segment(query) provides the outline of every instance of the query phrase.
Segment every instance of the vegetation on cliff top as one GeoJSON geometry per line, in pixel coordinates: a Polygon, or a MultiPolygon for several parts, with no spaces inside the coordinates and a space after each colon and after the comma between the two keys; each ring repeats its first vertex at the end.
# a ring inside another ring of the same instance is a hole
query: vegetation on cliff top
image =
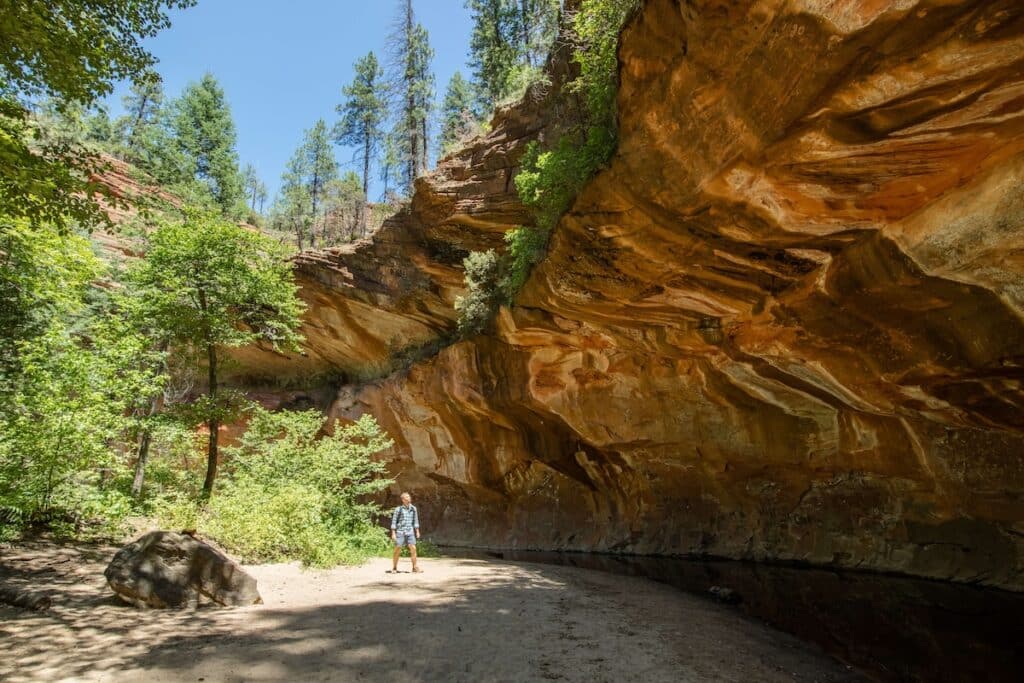
{"type": "Polygon", "coordinates": [[[482,333],[489,325],[500,305],[511,305],[535,265],[543,258],[551,232],[586,183],[612,156],[617,142],[616,96],[618,83],[617,48],[622,27],[639,4],[638,0],[585,0],[572,21],[574,59],[580,69],[580,75],[567,86],[569,92],[582,94],[586,104],[572,133],[561,138],[550,149],[542,149],[538,143],[531,143],[523,159],[515,182],[520,198],[534,215],[535,225],[518,227],[506,234],[506,249],[501,255],[493,250],[471,254],[465,261],[467,293],[456,302],[460,330],[467,335],[482,333]]]}

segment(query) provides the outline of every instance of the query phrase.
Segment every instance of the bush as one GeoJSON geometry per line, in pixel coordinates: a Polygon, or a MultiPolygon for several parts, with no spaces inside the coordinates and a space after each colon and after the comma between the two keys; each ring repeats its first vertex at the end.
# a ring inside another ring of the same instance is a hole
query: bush
{"type": "Polygon", "coordinates": [[[388,547],[385,531],[373,522],[382,510],[368,498],[392,483],[383,477],[385,466],[371,457],[392,445],[370,416],[320,437],[324,417],[317,411],[271,413],[258,408],[238,446],[224,450],[230,461],[221,488],[204,510],[182,497],[171,498],[157,508],[163,525],[198,529],[247,562],[269,562],[299,560],[308,565],[323,566],[358,563],[388,547]]]}
{"type": "Polygon", "coordinates": [[[473,252],[463,261],[467,291],[466,295],[458,298],[455,303],[455,308],[459,315],[459,329],[462,334],[469,336],[483,332],[492,318],[500,302],[499,295],[499,286],[501,279],[501,262],[495,250],[489,250],[485,252],[473,252]]]}

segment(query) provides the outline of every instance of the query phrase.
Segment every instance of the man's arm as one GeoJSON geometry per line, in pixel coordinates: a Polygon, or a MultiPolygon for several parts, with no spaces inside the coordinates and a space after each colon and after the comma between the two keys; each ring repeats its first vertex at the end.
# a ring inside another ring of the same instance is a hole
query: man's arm
{"type": "Polygon", "coordinates": [[[420,526],[418,516],[418,509],[414,507],[413,510],[413,517],[415,534],[417,539],[420,538],[420,526]]]}
{"type": "Polygon", "coordinates": [[[396,536],[397,520],[400,508],[396,507],[393,513],[391,525],[391,536],[393,540],[396,536]]]}

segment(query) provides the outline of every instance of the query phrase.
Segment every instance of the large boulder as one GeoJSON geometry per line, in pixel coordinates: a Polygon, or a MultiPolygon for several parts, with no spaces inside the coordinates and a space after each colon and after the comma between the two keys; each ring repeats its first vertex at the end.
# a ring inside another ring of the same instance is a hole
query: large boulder
{"type": "Polygon", "coordinates": [[[227,556],[190,535],[163,531],[149,533],[118,551],[104,573],[111,588],[120,598],[137,607],[162,608],[195,607],[204,603],[212,603],[224,606],[242,606],[262,603],[256,580],[227,556]]]}

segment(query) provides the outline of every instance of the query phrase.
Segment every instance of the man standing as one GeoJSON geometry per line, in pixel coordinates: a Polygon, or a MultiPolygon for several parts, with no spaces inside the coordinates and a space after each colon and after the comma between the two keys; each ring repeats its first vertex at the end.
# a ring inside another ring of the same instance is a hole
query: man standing
{"type": "Polygon", "coordinates": [[[420,535],[420,528],[417,509],[412,505],[410,493],[401,493],[402,504],[396,507],[392,516],[391,529],[391,537],[395,545],[393,556],[393,567],[390,573],[397,573],[402,546],[409,546],[412,562],[412,571],[419,574],[422,570],[418,569],[417,560],[416,541],[420,535]]]}

